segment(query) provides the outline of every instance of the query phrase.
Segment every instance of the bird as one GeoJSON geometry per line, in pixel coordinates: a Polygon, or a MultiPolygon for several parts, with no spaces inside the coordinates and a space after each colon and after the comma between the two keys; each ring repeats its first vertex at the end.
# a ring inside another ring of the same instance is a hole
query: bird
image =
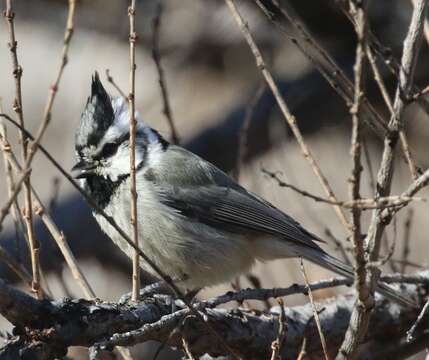
{"type": "MultiPolygon", "coordinates": [[[[159,132],[142,122],[137,114],[135,149],[138,239],[142,251],[169,277],[176,280],[183,290],[191,291],[227,282],[239,275],[248,272],[256,261],[268,261],[276,259],[302,258],[342,276],[354,279],[353,269],[321,248],[322,239],[306,229],[297,221],[262,198],[248,191],[220,169],[191,152],[164,139],[159,132]]],[[[81,186],[104,212],[109,216],[128,234],[132,235],[131,215],[130,136],[130,113],[128,102],[123,98],[108,95],[96,71],[92,77],[91,90],[75,134],[75,145],[76,163],[72,169],[81,186]]],[[[132,259],[134,250],[101,214],[94,209],[93,213],[101,228],[114,243],[132,259]]],[[[378,282],[377,291],[399,304],[405,306],[414,306],[414,302],[383,282],[378,282]]],[[[139,266],[153,275],[158,274],[142,259],[139,266]]]]}

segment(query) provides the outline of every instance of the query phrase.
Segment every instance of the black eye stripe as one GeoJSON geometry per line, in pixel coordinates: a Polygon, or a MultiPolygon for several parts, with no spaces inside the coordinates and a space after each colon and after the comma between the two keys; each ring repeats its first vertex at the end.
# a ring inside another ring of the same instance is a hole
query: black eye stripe
{"type": "Polygon", "coordinates": [[[113,156],[117,151],[120,144],[116,143],[106,143],[103,147],[100,154],[102,158],[107,158],[113,156]]]}
{"type": "Polygon", "coordinates": [[[129,132],[128,132],[124,134],[118,139],[117,139],[116,143],[120,144],[125,141],[129,139],[129,132]]]}

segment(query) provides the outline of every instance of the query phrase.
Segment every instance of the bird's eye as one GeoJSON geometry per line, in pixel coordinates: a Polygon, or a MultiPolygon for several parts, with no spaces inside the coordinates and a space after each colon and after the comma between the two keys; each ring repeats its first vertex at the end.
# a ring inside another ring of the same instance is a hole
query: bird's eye
{"type": "Polygon", "coordinates": [[[119,145],[115,143],[107,143],[103,146],[102,153],[102,157],[107,158],[112,156],[117,152],[118,148],[119,145]]]}

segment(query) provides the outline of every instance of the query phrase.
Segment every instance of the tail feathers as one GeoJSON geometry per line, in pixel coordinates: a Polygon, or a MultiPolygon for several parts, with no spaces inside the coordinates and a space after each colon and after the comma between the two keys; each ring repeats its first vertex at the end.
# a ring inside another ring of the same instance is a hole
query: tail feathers
{"type": "MultiPolygon", "coordinates": [[[[317,264],[342,276],[353,279],[354,277],[354,273],[352,268],[341,261],[331,256],[320,249],[306,248],[300,247],[299,252],[301,256],[305,259],[317,264]]],[[[404,296],[388,285],[380,282],[377,285],[376,291],[397,304],[407,307],[417,308],[419,306],[414,301],[404,296]]]]}

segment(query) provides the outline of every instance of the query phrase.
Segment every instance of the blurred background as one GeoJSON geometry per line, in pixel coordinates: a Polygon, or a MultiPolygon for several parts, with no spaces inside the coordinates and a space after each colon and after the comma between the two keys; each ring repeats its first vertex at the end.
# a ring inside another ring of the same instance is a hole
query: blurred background
{"type": "MultiPolygon", "coordinates": [[[[335,238],[348,248],[347,233],[329,205],[315,202],[277,184],[261,172],[262,167],[276,173],[284,180],[310,192],[325,197],[322,189],[284,121],[270,92],[261,86],[262,78],[249,49],[223,0],[164,0],[160,34],[160,52],[174,118],[181,144],[238,178],[241,184],[290,214],[310,230],[327,240],[326,249],[332,253],[338,251],[335,238]],[[239,138],[246,111],[255,99],[243,159],[238,160],[239,138]]],[[[239,7],[259,45],[309,146],[339,199],[347,199],[351,164],[349,155],[351,116],[345,103],[297,48],[270,23],[253,1],[238,1],[239,7]]],[[[119,95],[107,81],[105,72],[108,68],[116,83],[127,93],[129,72],[127,0],[79,0],[77,4],[74,32],[67,65],[53,109],[52,120],[42,143],[67,170],[74,163],[74,133],[90,90],[91,75],[97,70],[111,95],[119,95]]],[[[32,183],[67,239],[90,283],[100,299],[115,300],[131,289],[131,263],[100,231],[84,201],[39,153],[33,164],[32,183]]],[[[41,120],[49,89],[58,69],[67,14],[67,1],[51,0],[13,1],[16,14],[15,22],[19,59],[23,69],[23,108],[27,128],[34,132],[41,120]]],[[[138,1],[136,22],[139,39],[137,48],[136,105],[144,121],[169,140],[171,133],[162,111],[162,101],[155,64],[152,58],[152,23],[157,7],[157,0],[138,1]]],[[[334,0],[312,1],[289,1],[317,40],[352,79],[356,40],[353,28],[334,0]]],[[[370,3],[370,27],[395,58],[400,59],[403,42],[411,16],[412,1],[385,0],[370,3]]],[[[56,298],[82,296],[50,235],[36,217],[36,235],[42,244],[41,252],[44,283],[56,298]]],[[[296,260],[257,264],[250,277],[242,276],[232,286],[284,287],[303,280],[296,260]]],[[[412,103],[406,110],[406,130],[417,165],[423,169],[429,166],[428,147],[429,118],[418,106],[412,103]]],[[[412,208],[409,261],[426,267],[428,256],[427,227],[428,203],[414,203],[406,209],[412,208]]],[[[12,114],[14,88],[6,22],[0,21],[0,95],[4,112],[12,114]]],[[[398,214],[395,224],[387,229],[387,244],[396,239],[396,247],[392,259],[401,259],[410,211],[404,210],[398,214]]],[[[2,245],[28,267],[28,252],[21,234],[18,249],[10,215],[0,238],[2,245]]],[[[402,158],[398,156],[392,193],[401,193],[411,181],[409,170],[402,158]]],[[[373,170],[376,174],[383,144],[370,129],[364,131],[373,170]]],[[[421,89],[428,84],[428,43],[424,40],[416,74],[416,83],[421,89]]],[[[388,120],[388,112],[374,81],[369,76],[367,94],[372,104],[388,120]]],[[[311,282],[334,275],[306,263],[306,268],[311,282]]],[[[381,62],[380,67],[390,93],[394,94],[396,80],[381,62]]],[[[362,185],[362,196],[371,196],[371,182],[366,162],[362,185]]],[[[230,283],[201,292],[200,297],[208,297],[231,289],[230,283]]],[[[0,263],[0,277],[12,282],[18,281],[4,264],[0,263]]],[[[3,204],[7,198],[5,176],[0,175],[0,200],[3,204]]],[[[134,350],[137,359],[142,358],[156,347],[144,346],[134,350]]],[[[306,302],[306,296],[287,297],[288,305],[306,302]]],[[[8,127],[14,149],[19,153],[15,129],[8,127]]],[[[73,349],[70,357],[85,360],[86,352],[73,349]]],[[[10,330],[9,324],[0,317],[0,330],[10,330]]],[[[163,352],[163,357],[180,358],[181,353],[163,352]]],[[[334,294],[330,290],[314,294],[319,298],[334,294]]],[[[364,230],[371,213],[367,211],[364,215],[364,230]]],[[[395,263],[386,264],[386,270],[394,270],[395,263]]]]}

